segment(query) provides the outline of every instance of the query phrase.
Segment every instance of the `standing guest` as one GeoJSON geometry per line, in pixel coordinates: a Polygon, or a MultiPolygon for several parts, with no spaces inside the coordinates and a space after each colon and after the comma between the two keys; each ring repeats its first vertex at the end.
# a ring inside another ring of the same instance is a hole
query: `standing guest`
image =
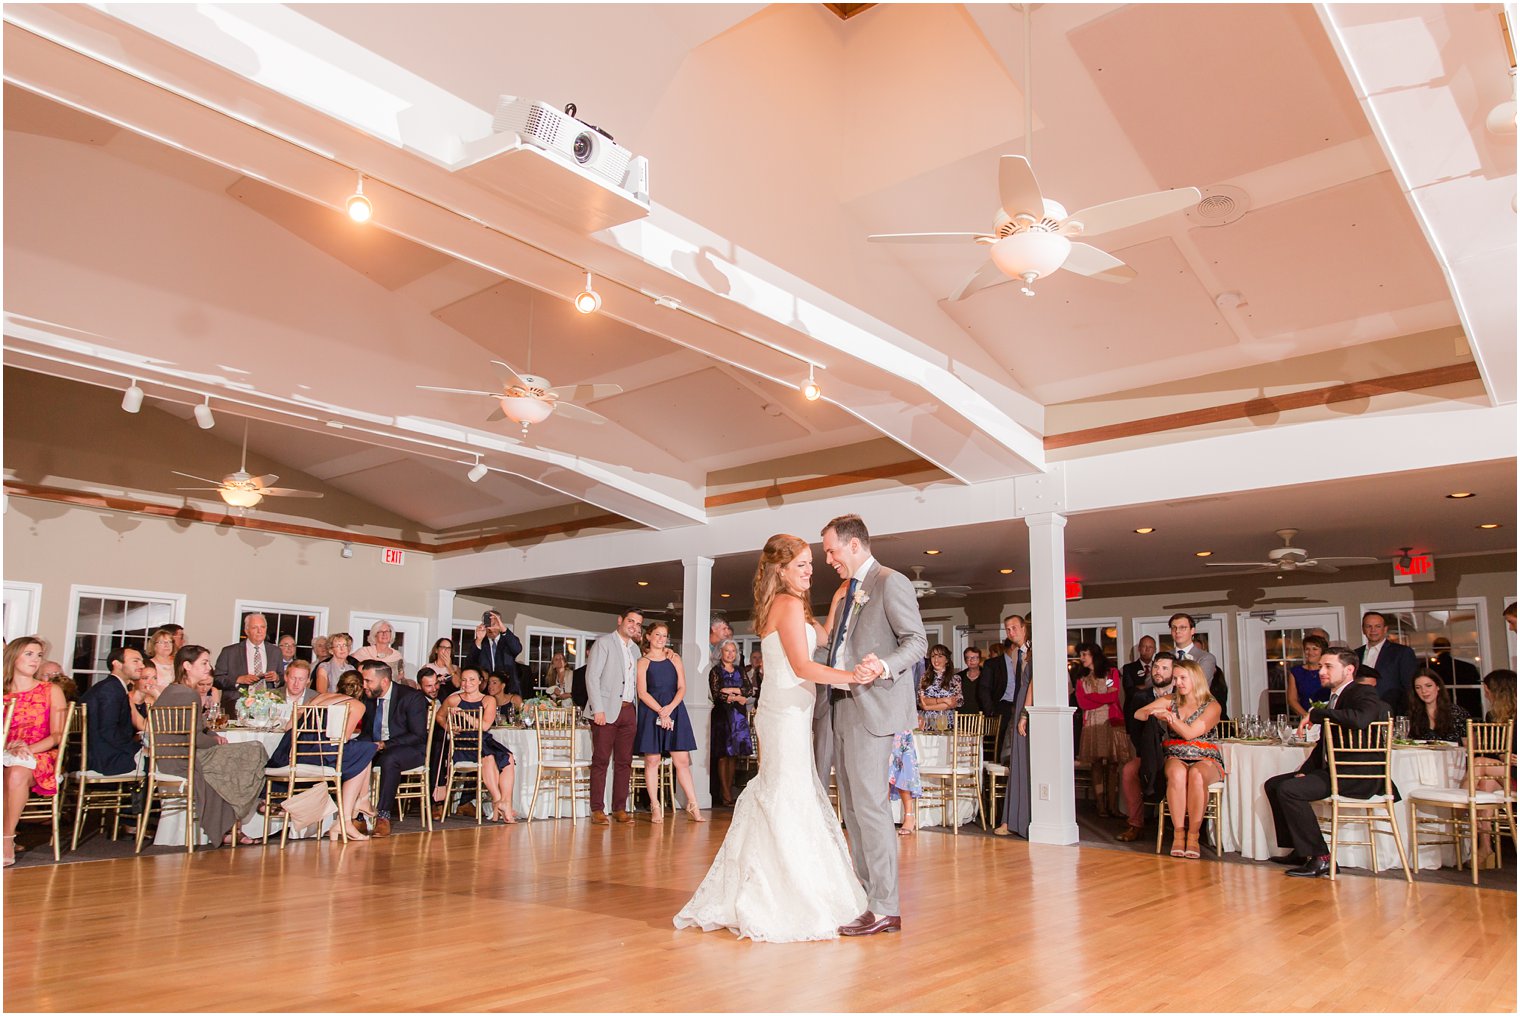
{"type": "Polygon", "coordinates": [[[353,653],[353,659],[361,664],[366,661],[376,661],[387,665],[395,682],[415,688],[415,682],[405,675],[403,654],[393,645],[395,635],[393,626],[386,620],[380,620],[371,626],[369,633],[369,643],[353,653]]]}
{"type": "Polygon", "coordinates": [[[1119,670],[1111,665],[1101,647],[1093,642],[1078,645],[1080,671],[1075,690],[1078,706],[1082,711],[1082,726],[1077,759],[1089,765],[1098,816],[1107,818],[1111,811],[1110,798],[1118,793],[1119,773],[1135,754],[1124,725],[1124,716],[1120,702],[1122,680],[1119,670]]]}
{"type": "Polygon", "coordinates": [[[280,637],[277,642],[282,662],[281,673],[297,658],[297,650],[296,639],[291,635],[287,634],[280,637]]]}
{"type": "Polygon", "coordinates": [[[564,653],[557,652],[552,655],[551,663],[545,678],[549,696],[555,703],[559,704],[572,697],[572,670],[568,665],[564,653]]]}
{"type": "Polygon", "coordinates": [[[319,694],[311,688],[311,664],[301,659],[292,659],[287,665],[284,676],[283,702],[291,706],[310,704],[319,694]]]}
{"type": "Polygon", "coordinates": [[[339,632],[328,636],[330,656],[317,667],[313,684],[319,695],[336,691],[338,678],[348,671],[357,669],[359,661],[350,655],[352,647],[352,638],[347,632],[339,632]]]}
{"type": "Polygon", "coordinates": [[[174,634],[167,629],[161,627],[153,632],[147,639],[145,648],[149,666],[154,673],[160,691],[175,680],[173,659],[177,651],[174,634]]]}
{"type": "MultiPolygon", "coordinates": [[[[704,822],[696,797],[690,767],[690,752],[697,748],[694,732],[683,703],[686,689],[682,660],[669,649],[668,625],[656,621],[644,630],[641,655],[636,668],[636,691],[639,703],[633,752],[644,757],[646,778],[657,773],[663,754],[671,757],[677,783],[686,799],[685,810],[693,822],[704,822]]],[[[663,819],[659,793],[651,793],[651,823],[661,823],[663,819]]],[[[725,649],[734,643],[725,642],[725,649]]]]}
{"type": "Polygon", "coordinates": [[[711,655],[716,656],[716,650],[723,642],[732,638],[733,632],[730,625],[722,615],[716,613],[710,616],[709,629],[709,639],[711,655]]]}
{"type": "Polygon", "coordinates": [[[1462,706],[1470,716],[1482,714],[1482,697],[1480,687],[1480,673],[1473,663],[1453,656],[1451,641],[1443,636],[1435,638],[1432,643],[1433,656],[1430,660],[1428,669],[1438,675],[1446,686],[1451,688],[1455,701],[1462,706]]]}
{"type": "Polygon", "coordinates": [[[613,632],[596,640],[591,649],[587,669],[588,714],[592,721],[593,750],[590,791],[593,826],[609,826],[606,809],[607,770],[610,763],[613,767],[612,804],[614,819],[622,824],[632,821],[626,809],[630,786],[632,750],[636,731],[636,678],[643,619],[640,611],[629,607],[620,614],[613,632]]]}
{"type": "Polygon", "coordinates": [[[1410,699],[1407,704],[1409,719],[1409,736],[1413,739],[1447,741],[1456,744],[1464,742],[1471,716],[1463,706],[1456,703],[1448,693],[1440,677],[1434,670],[1422,670],[1414,679],[1410,699]]]}
{"type": "Polygon", "coordinates": [[[1007,648],[1002,656],[989,661],[986,669],[995,682],[988,685],[987,692],[1001,691],[996,707],[1005,718],[1003,759],[1009,768],[1003,821],[994,830],[995,835],[1004,836],[1014,834],[1027,839],[1031,817],[1030,802],[1030,761],[1027,712],[1032,700],[1032,663],[1026,621],[1021,615],[1012,614],[1004,619],[1007,648]],[[1000,690],[999,675],[1007,686],[1000,690]]]}
{"type": "Polygon", "coordinates": [[[181,625],[171,623],[160,626],[162,630],[168,631],[174,639],[174,647],[176,655],[184,646],[186,641],[184,629],[181,625]]]}
{"type": "MultiPolygon", "coordinates": [[[[1311,754],[1296,772],[1277,775],[1266,780],[1263,788],[1272,812],[1278,846],[1293,848],[1288,856],[1272,859],[1277,863],[1296,865],[1286,873],[1295,877],[1322,877],[1329,874],[1329,851],[1312,804],[1330,796],[1331,783],[1326,752],[1327,733],[1323,733],[1311,754]]],[[[1332,688],[1328,707],[1315,707],[1299,722],[1298,733],[1303,736],[1311,723],[1329,721],[1358,733],[1389,716],[1389,708],[1374,688],[1355,681],[1359,654],[1349,650],[1331,650],[1323,656],[1321,665],[1332,688]]],[[[1339,791],[1347,796],[1365,798],[1384,792],[1382,779],[1344,779],[1339,781],[1339,791]]],[[[1399,799],[1398,787],[1394,788],[1395,801],[1399,799]]]]}
{"type": "Polygon", "coordinates": [[[587,675],[588,665],[584,664],[572,670],[571,685],[571,703],[574,709],[583,713],[588,708],[589,698],[587,686],[587,675]]]}
{"type": "Polygon", "coordinates": [[[1379,673],[1378,694],[1395,715],[1406,715],[1414,677],[1418,669],[1418,662],[1414,652],[1410,647],[1388,640],[1387,616],[1378,611],[1368,611],[1362,617],[1362,631],[1366,642],[1355,651],[1360,663],[1374,668],[1379,673]]]}
{"type": "MultiPolygon", "coordinates": [[[[1206,685],[1211,688],[1219,668],[1216,658],[1206,649],[1196,637],[1196,628],[1195,619],[1189,614],[1180,612],[1172,615],[1168,622],[1174,645],[1173,654],[1176,662],[1193,661],[1202,668],[1206,685]]],[[[1174,665],[1174,677],[1177,672],[1174,665]]]]}
{"type": "Polygon", "coordinates": [[[136,701],[141,695],[134,695],[134,679],[144,672],[155,687],[155,699],[160,690],[156,688],[156,673],[141,666],[141,657],[136,650],[118,646],[106,657],[112,676],[91,685],[81,700],[86,705],[87,743],[86,769],[105,776],[115,776],[133,772],[137,766],[136,757],[140,747],[138,731],[142,729],[136,701]]]}
{"type": "MultiPolygon", "coordinates": [[[[428,657],[424,665],[432,670],[439,679],[447,678],[450,682],[457,685],[459,677],[459,671],[453,662],[453,650],[454,646],[451,638],[440,638],[435,641],[429,652],[428,657]]],[[[420,688],[420,670],[418,680],[420,688]]]]}
{"type": "Polygon", "coordinates": [[[363,734],[375,742],[378,764],[381,771],[372,836],[385,837],[390,835],[392,818],[396,808],[396,794],[403,771],[423,765],[428,721],[426,699],[419,690],[394,681],[390,666],[380,661],[372,659],[361,662],[360,669],[366,701],[363,734]]]}
{"type": "Polygon", "coordinates": [[[1121,669],[1121,688],[1123,700],[1127,702],[1130,696],[1149,681],[1151,665],[1157,653],[1157,644],[1154,638],[1148,635],[1142,637],[1137,644],[1137,657],[1121,669]]]}
{"type": "Polygon", "coordinates": [[[960,677],[950,669],[951,654],[949,648],[941,644],[936,644],[929,649],[928,661],[918,685],[918,707],[920,711],[920,729],[925,727],[924,714],[933,714],[947,718],[939,721],[953,730],[956,711],[964,705],[964,697],[960,677]]]}
{"type": "Polygon", "coordinates": [[[964,669],[959,672],[963,699],[963,710],[983,714],[987,713],[983,693],[984,687],[981,680],[982,674],[982,654],[976,646],[968,646],[963,653],[964,669]]]}
{"type": "Polygon", "coordinates": [[[515,761],[510,750],[489,734],[498,712],[497,702],[481,690],[481,673],[474,668],[464,668],[460,674],[460,687],[444,701],[435,721],[447,732],[451,714],[460,714],[465,724],[482,732],[479,749],[472,735],[462,743],[452,745],[452,762],[477,763],[479,777],[491,800],[493,820],[505,824],[515,824],[518,820],[513,807],[513,787],[515,772],[515,761]]]}
{"type": "MultiPolygon", "coordinates": [[[[1228,708],[1229,689],[1225,672],[1217,666],[1210,681],[1210,693],[1221,708],[1221,720],[1230,720],[1229,707],[1228,708]]],[[[1207,652],[1207,637],[1200,632],[1194,635],[1194,647],[1203,652],[1207,652]]]]}
{"type": "Polygon", "coordinates": [[[72,702],[78,697],[76,684],[73,679],[65,675],[61,663],[53,660],[44,660],[38,674],[38,679],[44,682],[57,685],[63,692],[66,700],[72,702]]]}
{"type": "Polygon", "coordinates": [[[267,621],[263,613],[253,612],[244,617],[244,639],[222,648],[212,672],[214,685],[223,691],[223,709],[232,716],[241,691],[248,686],[262,682],[269,688],[277,687],[283,672],[284,662],[277,645],[267,640],[267,621]]]}
{"type": "Polygon", "coordinates": [[[1144,825],[1144,804],[1159,800],[1164,788],[1165,739],[1168,729],[1160,718],[1151,714],[1150,706],[1159,700],[1171,698],[1173,691],[1173,654],[1159,651],[1152,659],[1149,683],[1136,689],[1127,699],[1124,710],[1130,724],[1128,728],[1136,754],[1121,770],[1120,781],[1127,821],[1125,829],[1115,836],[1122,843],[1137,840],[1144,825]]]}
{"type": "Polygon", "coordinates": [[[1170,700],[1158,699],[1140,713],[1159,718],[1167,729],[1167,736],[1163,743],[1166,759],[1163,771],[1167,787],[1167,803],[1173,824],[1172,857],[1201,858],[1200,829],[1207,806],[1210,784],[1223,780],[1224,762],[1213,731],[1219,719],[1219,706],[1210,693],[1203,668],[1194,660],[1178,660],[1173,665],[1173,695],[1170,700]]]}
{"type": "Polygon", "coordinates": [[[500,613],[494,610],[486,612],[481,625],[477,625],[475,632],[476,648],[472,658],[472,665],[479,670],[488,684],[491,675],[499,675],[505,688],[521,697],[524,691],[517,677],[515,659],[522,651],[521,641],[506,625],[500,613]]]}
{"type": "Polygon", "coordinates": [[[763,653],[761,649],[757,648],[751,652],[750,665],[745,672],[753,690],[750,697],[750,702],[757,705],[764,676],[763,663],[763,653]]]}
{"type": "Polygon", "coordinates": [[[1320,662],[1323,654],[1329,650],[1328,638],[1315,634],[1306,634],[1303,638],[1304,665],[1291,668],[1289,680],[1285,684],[1286,699],[1291,715],[1297,719],[1307,715],[1313,701],[1324,697],[1320,662]]]}
{"type": "Polygon", "coordinates": [[[45,656],[44,642],[35,635],[14,639],[5,647],[3,688],[5,705],[14,707],[10,725],[5,735],[4,794],[3,866],[11,866],[15,860],[15,833],[22,812],[30,794],[53,798],[57,793],[57,754],[68,706],[62,691],[57,685],[40,681],[36,677],[45,656]]]}
{"type": "Polygon", "coordinates": [[[328,635],[317,635],[312,638],[311,653],[311,661],[314,666],[319,665],[329,657],[330,653],[328,635]]]}
{"type": "Polygon", "coordinates": [[[735,799],[734,784],[736,758],[753,755],[754,747],[745,701],[756,692],[739,663],[739,648],[731,638],[720,642],[716,655],[717,660],[709,672],[709,689],[714,706],[712,717],[711,753],[719,798],[723,807],[732,807],[735,799]]]}

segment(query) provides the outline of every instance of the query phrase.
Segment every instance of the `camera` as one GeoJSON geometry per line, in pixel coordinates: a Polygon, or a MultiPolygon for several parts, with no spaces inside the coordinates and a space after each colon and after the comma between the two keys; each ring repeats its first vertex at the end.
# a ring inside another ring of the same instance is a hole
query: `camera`
{"type": "Polygon", "coordinates": [[[482,613],[482,624],[488,628],[492,626],[496,611],[488,610],[482,613]]]}

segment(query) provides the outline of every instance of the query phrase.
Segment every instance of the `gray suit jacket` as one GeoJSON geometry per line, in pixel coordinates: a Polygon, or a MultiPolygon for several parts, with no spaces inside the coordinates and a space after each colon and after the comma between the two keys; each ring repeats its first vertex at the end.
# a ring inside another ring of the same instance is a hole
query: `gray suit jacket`
{"type": "Polygon", "coordinates": [[[1217,658],[1211,653],[1199,647],[1197,644],[1193,644],[1190,648],[1187,658],[1198,664],[1203,669],[1206,679],[1211,682],[1218,670],[1217,658]]]}
{"type": "MultiPolygon", "coordinates": [[[[859,706],[867,732],[877,736],[889,736],[912,729],[917,723],[916,683],[913,677],[914,665],[926,656],[927,643],[914,589],[907,578],[877,561],[859,588],[866,600],[863,606],[852,608],[837,664],[842,669],[852,669],[865,655],[874,652],[886,666],[886,673],[868,686],[851,686],[849,691],[859,706]]],[[[815,717],[828,710],[830,686],[819,685],[815,717]]],[[[819,648],[818,658],[826,663],[836,632],[829,631],[829,643],[819,648]]]]}
{"type": "Polygon", "coordinates": [[[609,723],[616,720],[621,710],[626,660],[621,638],[615,631],[596,639],[589,654],[586,676],[587,704],[584,715],[592,719],[597,712],[604,713],[609,723]]]}

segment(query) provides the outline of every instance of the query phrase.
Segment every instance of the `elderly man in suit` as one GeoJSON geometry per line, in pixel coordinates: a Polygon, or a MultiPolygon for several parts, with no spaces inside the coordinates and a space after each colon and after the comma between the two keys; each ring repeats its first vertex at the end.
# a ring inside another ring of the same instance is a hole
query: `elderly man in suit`
{"type": "Polygon", "coordinates": [[[1362,628],[1366,642],[1355,651],[1360,662],[1377,670],[1379,677],[1377,688],[1379,697],[1388,704],[1393,715],[1406,715],[1414,678],[1420,667],[1414,651],[1409,647],[1387,639],[1388,628],[1386,616],[1379,611],[1368,611],[1362,617],[1362,628]]]}
{"type": "MultiPolygon", "coordinates": [[[[1329,850],[1311,803],[1330,797],[1331,785],[1326,748],[1329,732],[1325,729],[1312,753],[1297,771],[1268,778],[1263,788],[1271,808],[1278,845],[1292,847],[1291,855],[1272,859],[1278,863],[1296,865],[1287,872],[1289,876],[1314,878],[1329,875],[1329,850]]],[[[1331,650],[1322,656],[1320,667],[1329,680],[1331,691],[1329,707],[1315,707],[1299,722],[1301,737],[1310,724],[1328,720],[1350,730],[1360,731],[1389,716],[1389,709],[1373,687],[1356,682],[1357,654],[1348,650],[1331,650]]],[[[1340,791],[1348,796],[1366,798],[1382,791],[1381,780],[1341,780],[1340,791]]]]}
{"type": "Polygon", "coordinates": [[[620,613],[614,632],[595,640],[589,655],[586,680],[587,699],[586,714],[593,721],[592,734],[593,751],[590,781],[591,821],[594,826],[610,826],[606,811],[606,786],[609,761],[613,768],[612,806],[614,819],[621,824],[632,821],[627,811],[636,723],[636,674],[641,642],[643,618],[640,610],[629,608],[620,613]]]}
{"type": "Polygon", "coordinates": [[[224,707],[231,712],[242,689],[262,681],[272,689],[281,683],[285,662],[277,644],[267,640],[267,620],[263,614],[255,612],[247,615],[244,620],[244,639],[222,648],[213,669],[213,683],[223,694],[224,707]]]}
{"type": "Polygon", "coordinates": [[[104,776],[124,775],[135,770],[137,753],[139,748],[137,731],[133,722],[132,686],[140,675],[143,665],[141,654],[137,649],[118,646],[109,653],[107,660],[110,670],[110,676],[91,685],[80,700],[87,706],[87,755],[85,768],[104,776]]]}
{"type": "Polygon", "coordinates": [[[422,765],[425,761],[428,710],[425,696],[419,690],[395,681],[390,665],[377,660],[367,660],[360,663],[366,703],[360,735],[377,742],[375,761],[381,771],[372,837],[390,836],[392,815],[396,807],[396,795],[402,772],[422,765]]]}

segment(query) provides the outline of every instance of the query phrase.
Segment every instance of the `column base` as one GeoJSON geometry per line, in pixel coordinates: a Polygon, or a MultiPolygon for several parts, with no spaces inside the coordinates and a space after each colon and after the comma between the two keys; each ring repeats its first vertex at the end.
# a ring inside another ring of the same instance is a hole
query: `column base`
{"type": "Polygon", "coordinates": [[[1030,717],[1031,774],[1031,809],[1030,842],[1061,845],[1076,844],[1080,838],[1075,816],[1075,805],[1072,727],[1074,708],[1068,705],[1049,706],[1031,705],[1028,710],[1030,717]]]}

